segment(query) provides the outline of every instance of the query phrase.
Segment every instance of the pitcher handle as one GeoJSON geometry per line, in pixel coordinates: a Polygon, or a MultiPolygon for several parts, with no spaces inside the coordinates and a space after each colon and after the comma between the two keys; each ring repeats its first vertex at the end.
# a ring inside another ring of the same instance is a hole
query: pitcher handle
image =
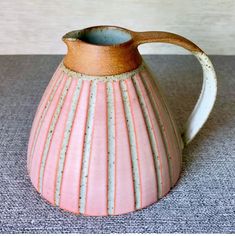
{"type": "Polygon", "coordinates": [[[184,127],[182,134],[182,138],[185,145],[186,145],[192,140],[202,127],[206,121],[212,109],[215,102],[217,90],[217,80],[215,71],[213,66],[209,58],[199,47],[189,40],[179,35],[173,33],[156,31],[150,31],[148,32],[132,32],[133,39],[136,46],[145,43],[157,42],[174,44],[183,47],[189,51],[197,58],[201,65],[203,70],[203,83],[201,92],[198,100],[184,127]]]}

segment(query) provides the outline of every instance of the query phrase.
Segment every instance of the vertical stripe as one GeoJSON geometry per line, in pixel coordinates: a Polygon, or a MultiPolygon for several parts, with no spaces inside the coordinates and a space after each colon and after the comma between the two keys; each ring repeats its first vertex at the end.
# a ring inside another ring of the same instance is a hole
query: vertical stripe
{"type": "Polygon", "coordinates": [[[162,173],[162,167],[161,160],[159,156],[157,144],[157,140],[155,136],[150,118],[148,111],[147,105],[146,105],[144,97],[141,91],[141,89],[136,79],[134,78],[132,78],[133,83],[137,94],[138,95],[139,103],[140,103],[142,112],[144,117],[148,132],[151,146],[154,158],[155,168],[157,175],[157,183],[158,197],[159,199],[161,195],[162,197],[162,186],[163,182],[162,173]]]}
{"type": "Polygon", "coordinates": [[[72,211],[78,214],[79,212],[79,203],[80,181],[82,161],[83,149],[85,135],[86,123],[87,116],[88,110],[89,94],[90,88],[90,81],[83,80],[82,86],[78,103],[75,113],[74,121],[72,125],[72,130],[71,132],[65,159],[64,168],[62,179],[60,195],[60,207],[67,210],[72,211]]]}
{"type": "Polygon", "coordinates": [[[31,152],[29,156],[30,157],[29,166],[29,171],[31,171],[32,160],[34,153],[36,145],[41,128],[41,127],[43,123],[48,110],[56,92],[63,79],[63,74],[60,75],[62,76],[58,80],[51,93],[43,111],[40,117],[40,119],[38,125],[36,129],[35,134],[33,141],[31,152]]]}
{"type": "Polygon", "coordinates": [[[89,107],[87,116],[87,120],[85,136],[84,145],[83,155],[82,168],[81,176],[80,191],[80,213],[85,213],[86,194],[87,184],[88,173],[89,161],[90,153],[91,149],[92,137],[93,126],[94,118],[95,107],[96,99],[97,82],[95,81],[91,81],[90,92],[89,104],[88,107],[89,107]]]}
{"type": "MultiPolygon", "coordinates": [[[[68,115],[69,115],[70,107],[75,89],[77,84],[77,80],[73,79],[67,94],[59,116],[53,134],[46,160],[45,168],[43,176],[43,180],[42,193],[45,198],[55,206],[55,197],[56,179],[57,175],[58,163],[62,146],[68,115]]],[[[51,123],[61,95],[64,88],[63,86],[60,93],[56,100],[56,104],[55,102],[53,111],[51,115],[51,119],[48,120],[48,124],[47,129],[43,132],[45,132],[44,141],[46,140],[48,131],[51,123]]],[[[67,76],[64,81],[67,82],[67,76]]]]}
{"type": "Polygon", "coordinates": [[[159,125],[163,140],[167,156],[168,162],[169,171],[170,177],[171,186],[173,186],[173,176],[172,165],[172,161],[169,152],[168,147],[169,143],[167,139],[167,137],[165,133],[164,127],[160,117],[157,105],[153,97],[154,97],[152,93],[151,87],[150,89],[147,84],[147,83],[143,77],[143,76],[140,71],[139,76],[140,74],[140,78],[146,90],[150,96],[149,97],[151,103],[155,113],[157,121],[158,121],[159,125]]]}
{"type": "MultiPolygon", "coordinates": [[[[150,74],[151,70],[150,68],[146,66],[147,70],[144,71],[149,74],[149,78],[155,81],[153,82],[157,84],[156,88],[163,105],[169,117],[169,120],[173,130],[178,145],[177,146],[179,150],[179,154],[180,158],[182,157],[181,155],[181,151],[183,147],[184,144],[183,143],[181,136],[179,135],[179,131],[178,131],[172,116],[171,112],[168,107],[167,102],[163,94],[161,87],[159,85],[157,80],[154,80],[153,76],[153,72],[151,73],[150,74]]],[[[181,161],[181,159],[179,160],[181,161]]]]}
{"type": "Polygon", "coordinates": [[[48,110],[43,122],[38,138],[33,157],[32,167],[31,172],[31,176],[30,174],[33,183],[36,189],[39,191],[39,183],[40,167],[42,159],[44,147],[46,142],[46,140],[49,130],[52,119],[59,100],[64,87],[67,79],[67,76],[65,75],[54,96],[49,109],[48,110]]]}
{"type": "Polygon", "coordinates": [[[125,81],[121,81],[120,84],[123,100],[125,113],[127,124],[128,131],[129,135],[131,154],[132,162],[133,173],[133,177],[135,194],[135,201],[136,209],[140,209],[141,207],[141,200],[140,181],[140,176],[138,164],[138,157],[137,146],[136,141],[134,124],[131,109],[127,87],[125,81]]]}
{"type": "Polygon", "coordinates": [[[113,83],[111,82],[107,82],[107,97],[108,117],[108,214],[110,215],[114,213],[114,207],[115,179],[115,128],[115,117],[114,98],[113,83]]]}
{"type": "Polygon", "coordinates": [[[47,157],[52,138],[57,121],[61,110],[66,96],[71,83],[71,77],[69,77],[66,82],[60,98],[56,109],[51,122],[49,130],[47,136],[46,142],[44,148],[43,154],[40,166],[39,183],[39,191],[41,194],[42,190],[42,186],[43,178],[45,167],[47,157]]]}
{"type": "Polygon", "coordinates": [[[135,199],[134,186],[132,164],[130,146],[127,124],[125,114],[124,105],[121,93],[120,82],[113,82],[115,105],[115,137],[116,135],[115,144],[116,151],[115,156],[115,210],[114,214],[120,214],[133,211],[135,210],[135,199]]]}
{"type": "Polygon", "coordinates": [[[88,168],[88,173],[86,190],[85,215],[108,215],[108,152],[108,133],[107,110],[107,94],[106,83],[101,82],[97,82],[96,98],[95,105],[95,112],[94,110],[92,137],[90,154],[88,168]]]}
{"type": "Polygon", "coordinates": [[[78,80],[78,83],[74,92],[73,96],[70,110],[66,124],[66,126],[63,140],[62,147],[60,152],[60,156],[58,165],[57,176],[56,186],[55,199],[55,203],[58,207],[59,206],[60,196],[61,185],[63,172],[66,155],[69,141],[75,114],[76,109],[79,98],[82,85],[82,80],[78,80]]]}
{"type": "Polygon", "coordinates": [[[49,98],[50,94],[53,90],[54,85],[56,84],[56,79],[57,81],[60,77],[61,72],[62,73],[59,69],[59,67],[58,67],[48,85],[42,97],[37,109],[33,123],[31,130],[29,142],[28,147],[28,153],[27,166],[30,173],[30,168],[29,170],[31,158],[32,144],[34,142],[36,130],[38,126],[38,122],[40,121],[40,117],[41,118],[39,113],[43,112],[43,107],[47,102],[47,101],[49,98]]]}

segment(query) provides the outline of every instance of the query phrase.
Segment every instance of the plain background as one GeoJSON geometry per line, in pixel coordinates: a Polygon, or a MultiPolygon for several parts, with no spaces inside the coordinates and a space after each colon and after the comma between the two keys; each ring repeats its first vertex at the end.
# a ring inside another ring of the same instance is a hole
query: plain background
{"type": "MultiPolygon", "coordinates": [[[[139,31],[154,30],[169,31],[183,35],[196,43],[209,54],[231,55],[235,54],[235,0],[126,0],[68,0],[64,1],[60,0],[0,0],[0,54],[62,54],[66,53],[66,48],[61,39],[64,34],[69,31],[91,26],[104,24],[111,25],[116,25],[139,31]]],[[[141,52],[145,54],[182,54],[187,52],[175,46],[155,44],[148,44],[140,47],[141,52]]]]}

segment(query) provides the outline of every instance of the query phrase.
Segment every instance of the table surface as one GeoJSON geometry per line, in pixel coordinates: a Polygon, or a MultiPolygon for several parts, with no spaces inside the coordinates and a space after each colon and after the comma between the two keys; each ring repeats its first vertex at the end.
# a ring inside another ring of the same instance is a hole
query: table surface
{"type": "MultiPolygon", "coordinates": [[[[182,173],[178,183],[169,194],[157,203],[136,212],[120,216],[108,217],[87,217],[70,214],[48,204],[43,200],[31,185],[26,169],[26,158],[28,137],[35,112],[41,97],[54,71],[61,60],[62,56],[48,55],[32,56],[0,56],[0,191],[0,232],[7,232],[56,233],[60,232],[81,233],[132,233],[155,232],[168,233],[172,232],[185,233],[203,233],[218,232],[222,233],[235,232],[235,117],[235,56],[211,56],[218,78],[218,94],[215,106],[207,122],[195,139],[183,150],[183,160],[182,173]]],[[[159,56],[147,55],[144,59],[158,77],[161,86],[167,97],[168,102],[174,114],[178,125],[182,127],[198,98],[202,82],[200,66],[192,56],[179,56],[171,55],[159,56]]]]}

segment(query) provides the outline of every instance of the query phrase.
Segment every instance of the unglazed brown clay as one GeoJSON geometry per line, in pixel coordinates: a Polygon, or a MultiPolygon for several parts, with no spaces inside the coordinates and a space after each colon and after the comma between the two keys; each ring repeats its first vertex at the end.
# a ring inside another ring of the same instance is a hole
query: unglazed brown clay
{"type": "Polygon", "coordinates": [[[122,214],[137,210],[156,202],[170,191],[180,176],[182,148],[191,141],[206,121],[215,101],[216,91],[216,76],[212,65],[209,59],[198,46],[181,36],[166,32],[136,32],[113,26],[97,26],[67,33],[63,38],[68,47],[68,52],[64,59],[57,69],[42,98],[37,110],[31,131],[28,148],[28,171],[32,182],[35,187],[47,201],[66,210],[79,214],[100,216],[122,214]],[[138,45],[149,42],[156,42],[171,43],[182,47],[190,51],[199,61],[203,69],[203,89],[196,105],[185,126],[184,131],[180,133],[160,89],[143,60],[137,49],[138,45]]]}
{"type": "MultiPolygon", "coordinates": [[[[122,28],[118,27],[119,31],[123,31],[130,36],[129,40],[123,43],[112,45],[100,45],[90,44],[75,37],[82,33],[79,31],[74,31],[67,34],[63,37],[63,41],[67,44],[68,48],[68,52],[64,59],[65,66],[74,71],[90,75],[113,75],[127,72],[137,68],[141,64],[142,60],[141,56],[138,51],[137,46],[144,43],[156,42],[169,43],[177,45],[183,47],[188,50],[198,52],[203,52],[200,48],[188,40],[181,36],[172,33],[164,32],[136,32],[132,31],[122,28]],[[91,67],[90,65],[94,65],[91,67]]],[[[99,26],[88,28],[82,31],[82,32],[89,34],[92,31],[99,30],[103,31],[111,29],[117,29],[117,27],[107,26],[99,26]]]]}
{"type": "MultiPolygon", "coordinates": [[[[64,65],[71,70],[90,75],[102,76],[103,75],[113,75],[127,72],[137,68],[141,63],[142,59],[132,38],[131,31],[125,31],[121,27],[120,30],[125,32],[130,38],[129,40],[123,43],[112,45],[100,45],[90,44],[81,40],[78,38],[75,39],[70,37],[76,37],[80,31],[75,31],[67,34],[62,38],[68,47],[68,52],[64,59],[64,65]]],[[[102,26],[104,27],[94,27],[83,30],[87,33],[91,32],[97,29],[104,31],[108,29],[115,29],[115,27],[102,26]]]]}

